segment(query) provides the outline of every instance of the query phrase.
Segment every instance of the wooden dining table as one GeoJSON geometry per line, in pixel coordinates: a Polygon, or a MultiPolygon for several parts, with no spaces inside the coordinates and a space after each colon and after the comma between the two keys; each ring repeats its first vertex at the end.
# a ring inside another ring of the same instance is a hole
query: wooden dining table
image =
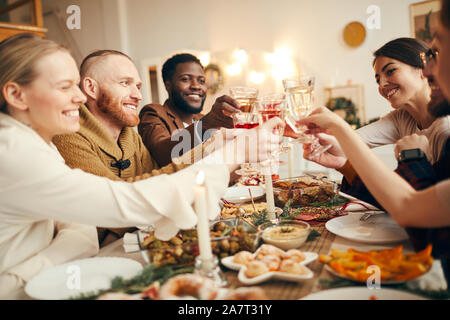
{"type": "MultiPolygon", "coordinates": [[[[312,293],[316,293],[326,289],[320,284],[324,282],[331,282],[339,279],[324,268],[324,265],[318,259],[308,264],[308,268],[314,272],[313,278],[299,282],[292,282],[275,279],[271,279],[265,282],[256,285],[262,288],[270,300],[295,300],[303,298],[312,293]]],[[[374,250],[381,250],[395,247],[399,245],[403,246],[404,253],[413,253],[412,244],[408,241],[398,243],[379,245],[375,245],[348,240],[329,232],[325,226],[325,222],[311,224],[312,229],[316,230],[321,235],[310,241],[305,242],[299,249],[306,252],[314,252],[318,254],[327,254],[333,249],[345,251],[349,248],[363,251],[374,250]]],[[[136,252],[126,253],[123,246],[123,238],[122,238],[101,249],[98,256],[103,257],[122,257],[131,259],[137,261],[143,265],[147,264],[146,263],[140,251],[136,252]]],[[[227,280],[229,287],[239,287],[244,286],[238,279],[238,272],[222,267],[223,272],[227,280]]],[[[445,281],[440,265],[438,265],[434,275],[434,282],[445,281]]]]}

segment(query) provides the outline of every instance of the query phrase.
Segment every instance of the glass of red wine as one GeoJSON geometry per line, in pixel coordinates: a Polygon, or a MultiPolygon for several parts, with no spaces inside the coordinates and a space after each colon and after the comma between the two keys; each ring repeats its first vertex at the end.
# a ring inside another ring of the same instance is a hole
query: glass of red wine
{"type": "MultiPolygon", "coordinates": [[[[262,123],[262,118],[260,113],[254,112],[237,112],[232,115],[233,120],[234,128],[239,129],[252,129],[258,126],[262,123]]],[[[241,169],[237,170],[236,173],[243,176],[250,176],[259,174],[258,164],[247,163],[241,164],[241,169]]]]}
{"type": "Polygon", "coordinates": [[[247,112],[237,112],[232,115],[233,119],[234,128],[245,129],[252,129],[256,127],[260,124],[261,120],[261,115],[257,113],[247,112]]]}
{"type": "MultiPolygon", "coordinates": [[[[262,96],[260,100],[256,101],[255,105],[256,105],[255,109],[260,113],[262,118],[262,122],[265,122],[275,117],[279,117],[280,119],[284,120],[286,115],[286,102],[284,93],[275,93],[262,96]]],[[[274,155],[284,154],[290,150],[290,146],[286,144],[281,144],[279,149],[273,152],[274,155]]],[[[273,129],[273,133],[277,135],[282,139],[284,132],[284,126],[280,125],[273,129]]]]}

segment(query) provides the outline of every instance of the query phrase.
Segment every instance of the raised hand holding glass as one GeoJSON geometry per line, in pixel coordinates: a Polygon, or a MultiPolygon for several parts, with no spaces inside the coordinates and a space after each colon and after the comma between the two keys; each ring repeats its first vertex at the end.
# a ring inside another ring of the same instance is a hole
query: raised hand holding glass
{"type": "Polygon", "coordinates": [[[299,135],[299,139],[293,140],[303,144],[311,144],[312,150],[311,157],[314,158],[329,149],[332,146],[321,146],[317,138],[310,134],[306,134],[307,127],[296,123],[310,114],[314,108],[313,105],[313,93],[315,82],[315,78],[311,76],[304,76],[302,77],[283,79],[283,85],[285,89],[287,102],[286,117],[285,116],[286,122],[295,133],[299,135]]]}

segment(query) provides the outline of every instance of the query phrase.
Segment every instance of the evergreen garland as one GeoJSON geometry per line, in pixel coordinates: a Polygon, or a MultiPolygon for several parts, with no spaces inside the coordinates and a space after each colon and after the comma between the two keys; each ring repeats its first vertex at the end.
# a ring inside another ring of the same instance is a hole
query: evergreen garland
{"type": "Polygon", "coordinates": [[[357,115],[357,108],[353,102],[353,101],[344,97],[337,97],[335,98],[330,98],[326,105],[327,108],[334,112],[341,110],[345,111],[345,118],[346,122],[350,124],[354,129],[358,129],[362,126],[360,118],[357,115]]]}
{"type": "Polygon", "coordinates": [[[175,267],[167,266],[159,267],[155,265],[148,265],[143,268],[143,270],[134,277],[130,279],[124,279],[119,276],[116,277],[111,280],[111,286],[109,289],[87,292],[71,298],[71,300],[92,300],[96,299],[103,294],[109,292],[123,292],[129,294],[134,294],[142,292],[147,287],[157,281],[159,281],[161,286],[170,278],[179,274],[188,273],[192,273],[194,270],[194,266],[180,267],[175,267]]]}

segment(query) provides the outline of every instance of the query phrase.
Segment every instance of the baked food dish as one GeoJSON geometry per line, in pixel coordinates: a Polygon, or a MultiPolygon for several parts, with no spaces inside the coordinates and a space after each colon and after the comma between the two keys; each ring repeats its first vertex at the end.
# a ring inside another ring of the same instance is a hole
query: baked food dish
{"type": "Polygon", "coordinates": [[[251,252],[247,251],[241,251],[234,255],[233,262],[237,263],[238,264],[247,265],[247,264],[255,259],[253,254],[251,252]]]}
{"type": "Polygon", "coordinates": [[[254,278],[266,273],[268,273],[270,271],[266,264],[261,261],[255,260],[247,264],[247,268],[245,273],[247,277],[252,278],[254,278]]]}
{"type": "Polygon", "coordinates": [[[303,275],[308,273],[308,269],[304,266],[291,259],[285,259],[281,262],[280,267],[278,271],[292,274],[303,275]]]}

